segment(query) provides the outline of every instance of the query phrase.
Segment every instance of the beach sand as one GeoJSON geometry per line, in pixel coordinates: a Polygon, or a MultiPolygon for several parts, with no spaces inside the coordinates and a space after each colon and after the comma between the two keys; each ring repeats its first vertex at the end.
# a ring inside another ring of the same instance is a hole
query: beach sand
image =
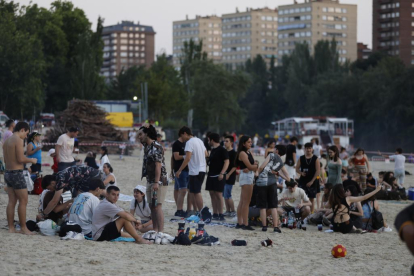
{"type": "MultiPolygon", "coordinates": [[[[4,227],[0,229],[0,275],[190,275],[370,275],[409,275],[410,268],[413,263],[413,258],[404,244],[400,240],[393,225],[396,214],[412,202],[392,202],[380,201],[380,209],[386,220],[393,229],[391,233],[344,234],[318,232],[316,226],[308,226],[308,231],[283,229],[281,234],[275,234],[269,230],[265,234],[259,227],[254,231],[243,231],[221,226],[205,226],[208,233],[220,238],[221,245],[211,247],[194,245],[190,246],[170,245],[138,245],[133,243],[81,241],[63,241],[57,237],[48,237],[40,235],[30,236],[19,234],[9,234],[4,227]],[[337,244],[342,244],[347,248],[348,254],[346,258],[334,259],[331,255],[331,248],[337,244]],[[247,241],[247,247],[234,247],[229,243],[234,239],[243,239],[247,241]],[[275,247],[262,247],[259,242],[268,238],[272,239],[275,247]]],[[[121,193],[132,195],[134,186],[141,183],[145,186],[145,181],[140,181],[142,161],[135,157],[125,157],[125,161],[119,160],[117,156],[111,154],[110,158],[121,193]]],[[[177,223],[168,222],[176,210],[173,195],[173,187],[170,185],[163,209],[165,214],[165,232],[174,236],[177,232],[177,223]]],[[[27,210],[27,218],[32,220],[36,217],[39,195],[29,195],[29,202],[27,210]]],[[[7,225],[6,217],[7,195],[2,189],[0,196],[0,226],[7,225]]],[[[381,170],[393,170],[393,165],[382,162],[371,162],[375,176],[381,170]]],[[[236,182],[233,192],[236,208],[240,197],[240,188],[236,182]]],[[[202,193],[205,205],[211,206],[209,194],[203,189],[202,193]]],[[[414,176],[406,176],[406,187],[414,186],[414,176]]],[[[43,152],[43,163],[53,163],[52,159],[43,152]]],[[[120,206],[129,212],[129,202],[118,202],[120,206]]],[[[167,151],[166,158],[167,168],[170,168],[169,162],[171,153],[167,151]]],[[[44,175],[51,172],[50,167],[43,167],[44,175]]],[[[414,173],[414,166],[410,164],[405,169],[414,173]]],[[[264,158],[258,157],[261,162],[264,158]]]]}

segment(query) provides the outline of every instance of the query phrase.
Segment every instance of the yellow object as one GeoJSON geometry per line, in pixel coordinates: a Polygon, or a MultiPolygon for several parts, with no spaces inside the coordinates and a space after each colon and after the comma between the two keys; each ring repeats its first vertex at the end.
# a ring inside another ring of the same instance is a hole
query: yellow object
{"type": "Polygon", "coordinates": [[[189,234],[189,238],[190,240],[194,237],[196,236],[196,231],[195,227],[192,226],[190,229],[189,234]]]}
{"type": "Polygon", "coordinates": [[[132,127],[133,125],[133,116],[132,112],[113,112],[107,114],[106,119],[110,121],[111,124],[118,127],[132,127]]]}

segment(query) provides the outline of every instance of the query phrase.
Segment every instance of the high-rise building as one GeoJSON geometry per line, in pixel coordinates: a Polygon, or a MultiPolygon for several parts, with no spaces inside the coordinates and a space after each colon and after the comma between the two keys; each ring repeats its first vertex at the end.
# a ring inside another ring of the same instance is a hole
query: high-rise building
{"type": "Polygon", "coordinates": [[[103,28],[102,37],[104,44],[104,61],[101,70],[101,75],[107,78],[112,78],[118,75],[122,71],[134,66],[141,66],[143,65],[149,68],[154,61],[155,53],[155,33],[152,27],[138,24],[135,24],[131,21],[122,21],[122,23],[117,25],[109,26],[103,28]]]}
{"type": "Polygon", "coordinates": [[[390,55],[399,56],[407,66],[410,65],[414,65],[414,0],[373,0],[373,51],[382,51],[390,55]]]}
{"type": "Polygon", "coordinates": [[[368,48],[368,45],[361,43],[357,43],[357,58],[360,59],[368,59],[368,57],[372,54],[372,50],[368,48]]]}
{"type": "Polygon", "coordinates": [[[221,62],[221,41],[222,37],[221,22],[221,18],[216,15],[202,17],[197,15],[195,19],[188,19],[181,21],[173,21],[173,63],[174,67],[179,68],[180,66],[180,59],[184,42],[192,40],[198,43],[202,40],[203,42],[203,51],[207,53],[209,58],[217,62],[221,62]]]}
{"type": "Polygon", "coordinates": [[[295,47],[295,44],[300,43],[307,42],[310,47],[311,54],[314,51],[313,46],[320,40],[336,40],[340,61],[345,62],[346,60],[355,61],[357,58],[357,5],[340,4],[338,0],[306,0],[302,3],[295,2],[291,5],[279,6],[278,37],[278,56],[280,57],[285,54],[291,54],[295,47]]]}
{"type": "Polygon", "coordinates": [[[228,68],[233,70],[240,66],[244,66],[247,59],[254,58],[258,55],[262,56],[269,65],[272,56],[277,57],[277,38],[278,16],[277,9],[271,9],[267,8],[259,9],[248,9],[244,12],[240,12],[236,9],[236,13],[226,14],[222,15],[222,63],[228,68]]]}

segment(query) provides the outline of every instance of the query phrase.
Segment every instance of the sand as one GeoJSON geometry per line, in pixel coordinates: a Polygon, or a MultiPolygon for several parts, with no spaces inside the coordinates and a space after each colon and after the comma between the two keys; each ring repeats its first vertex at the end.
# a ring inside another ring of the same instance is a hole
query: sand
{"type": "MultiPolygon", "coordinates": [[[[169,245],[137,245],[133,243],[80,241],[63,241],[57,237],[48,237],[40,235],[30,236],[19,234],[9,234],[6,229],[0,229],[0,275],[177,275],[266,275],[409,275],[410,268],[413,263],[413,258],[398,236],[393,224],[396,214],[411,202],[392,202],[380,201],[380,207],[386,220],[393,229],[392,233],[369,233],[361,235],[318,232],[315,226],[308,226],[308,231],[282,229],[283,234],[265,233],[259,228],[254,231],[243,231],[220,226],[205,226],[208,233],[220,238],[221,245],[212,247],[169,245]],[[331,256],[331,248],[337,244],[342,244],[348,249],[347,258],[335,259],[331,256]],[[247,247],[234,247],[229,243],[234,239],[246,239],[247,247]],[[274,242],[274,247],[261,247],[260,241],[270,237],[274,242]]],[[[140,179],[142,163],[137,157],[125,157],[125,161],[117,160],[118,156],[112,155],[110,159],[122,194],[132,194],[133,188],[140,183],[145,184],[140,179]]],[[[163,207],[165,215],[165,232],[175,236],[178,224],[168,222],[176,210],[174,202],[166,202],[163,207]]],[[[7,196],[2,189],[0,196],[0,225],[7,225],[6,215],[7,196]]],[[[38,195],[29,195],[28,219],[34,219],[37,211],[38,195]]],[[[392,170],[394,165],[381,162],[372,162],[373,173],[386,169],[392,170]]],[[[240,188],[237,183],[233,190],[236,208],[239,200],[240,188]]],[[[414,176],[406,176],[406,187],[414,186],[414,176]]],[[[203,190],[204,205],[211,206],[209,195],[203,190]]],[[[171,186],[166,197],[167,201],[173,201],[173,187],[171,186]]],[[[119,206],[128,211],[130,202],[119,202],[119,206]]],[[[54,163],[43,152],[43,163],[54,163]]],[[[407,170],[414,173],[414,165],[407,165],[407,170]]],[[[45,174],[51,172],[50,167],[44,167],[45,174]]],[[[168,151],[166,157],[167,162],[171,155],[168,151]]]]}

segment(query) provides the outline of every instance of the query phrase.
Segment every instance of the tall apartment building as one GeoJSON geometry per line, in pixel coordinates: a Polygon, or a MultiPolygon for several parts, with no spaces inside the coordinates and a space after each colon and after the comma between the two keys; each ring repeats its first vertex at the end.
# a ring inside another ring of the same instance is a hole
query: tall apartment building
{"type": "Polygon", "coordinates": [[[277,57],[277,40],[278,14],[276,9],[274,10],[268,8],[258,9],[248,9],[244,12],[235,11],[236,13],[222,15],[222,62],[227,68],[232,69],[245,65],[246,60],[250,58],[254,58],[258,55],[261,55],[269,65],[272,56],[277,57]]]}
{"type": "Polygon", "coordinates": [[[307,42],[310,46],[311,53],[313,53],[313,46],[320,40],[330,40],[335,39],[337,43],[341,63],[347,60],[354,61],[357,59],[357,5],[340,4],[338,0],[305,0],[305,3],[297,3],[290,5],[279,6],[278,49],[279,58],[284,54],[291,54],[295,47],[296,43],[307,42]]]}
{"type": "Polygon", "coordinates": [[[109,26],[103,28],[102,38],[104,43],[104,62],[100,74],[107,78],[112,78],[118,75],[122,71],[134,66],[140,66],[144,65],[148,68],[154,62],[155,52],[155,33],[152,27],[138,24],[135,24],[131,21],[122,21],[122,23],[117,25],[109,26]]]}
{"type": "Polygon", "coordinates": [[[373,0],[373,51],[382,51],[390,55],[399,56],[407,66],[410,65],[414,65],[414,0],[373,0]]]}
{"type": "Polygon", "coordinates": [[[197,42],[203,41],[203,51],[208,53],[208,57],[219,63],[222,55],[221,48],[222,33],[221,26],[221,18],[216,15],[202,17],[197,15],[195,19],[188,19],[181,21],[173,21],[173,63],[174,67],[179,68],[180,66],[180,59],[184,42],[191,39],[197,42]]]}

